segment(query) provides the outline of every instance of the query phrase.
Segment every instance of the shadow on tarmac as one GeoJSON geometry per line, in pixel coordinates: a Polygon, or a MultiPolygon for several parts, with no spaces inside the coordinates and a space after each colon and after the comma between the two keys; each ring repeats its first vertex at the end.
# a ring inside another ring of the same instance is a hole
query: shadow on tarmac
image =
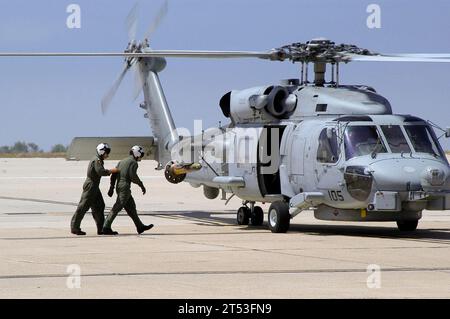
{"type": "MultiPolygon", "coordinates": [[[[402,232],[398,230],[395,222],[386,222],[386,226],[373,226],[368,223],[360,223],[360,225],[350,224],[352,225],[343,225],[323,224],[319,225],[303,224],[291,224],[288,233],[301,233],[309,235],[328,236],[343,236],[366,237],[394,239],[402,239],[426,241],[450,244],[450,229],[440,228],[420,229],[420,222],[417,230],[412,232],[402,232]]],[[[177,215],[185,216],[187,219],[200,220],[197,225],[226,226],[237,226],[235,218],[225,217],[220,216],[234,214],[234,211],[224,212],[190,211],[178,211],[177,215]]],[[[239,230],[265,230],[269,232],[267,222],[260,226],[240,226],[239,230]]],[[[267,219],[267,213],[264,218],[267,219]]]]}

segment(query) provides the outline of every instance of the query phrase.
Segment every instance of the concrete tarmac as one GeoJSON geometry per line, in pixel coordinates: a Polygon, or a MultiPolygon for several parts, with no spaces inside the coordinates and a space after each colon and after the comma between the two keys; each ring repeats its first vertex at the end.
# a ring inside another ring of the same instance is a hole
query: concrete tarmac
{"type": "MultiPolygon", "coordinates": [[[[84,238],[70,234],[70,220],[80,198],[87,162],[69,162],[62,159],[0,159],[0,298],[450,298],[450,211],[425,212],[415,233],[400,233],[394,223],[351,223],[315,221],[311,212],[304,212],[292,220],[290,231],[285,234],[272,234],[267,227],[267,215],[263,227],[237,226],[235,220],[240,201],[234,197],[226,207],[221,199],[211,200],[205,199],[201,188],[195,189],[186,184],[172,185],[166,182],[161,171],[154,171],[155,161],[142,161],[138,171],[147,189],[147,194],[143,196],[138,186],[132,188],[141,219],[147,224],[153,223],[156,227],[142,235],[137,235],[131,220],[123,211],[112,226],[120,236],[97,236],[94,221],[90,213],[86,214],[81,227],[88,233],[84,238]]],[[[110,179],[104,178],[101,185],[108,211],[116,199],[106,196],[110,179]]],[[[105,167],[112,167],[117,162],[107,161],[105,167]]],[[[263,205],[266,213],[268,205],[263,205]]]]}

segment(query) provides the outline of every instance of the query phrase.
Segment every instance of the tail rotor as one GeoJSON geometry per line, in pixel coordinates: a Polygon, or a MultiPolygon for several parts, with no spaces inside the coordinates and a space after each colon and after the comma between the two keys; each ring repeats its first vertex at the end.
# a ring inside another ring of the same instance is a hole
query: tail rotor
{"type": "MultiPolygon", "coordinates": [[[[164,19],[168,12],[168,0],[165,0],[147,31],[146,31],[143,42],[136,42],[136,36],[138,28],[139,14],[139,10],[140,6],[138,2],[134,5],[127,17],[125,23],[129,41],[128,45],[124,52],[127,53],[141,53],[145,50],[147,52],[152,52],[149,48],[149,38],[158,28],[164,19]]],[[[101,104],[101,110],[103,115],[105,115],[109,108],[127,72],[131,69],[134,71],[134,88],[132,97],[134,102],[138,98],[142,90],[143,83],[138,65],[139,57],[127,56],[129,57],[125,57],[125,64],[122,71],[102,99],[101,104]]]]}

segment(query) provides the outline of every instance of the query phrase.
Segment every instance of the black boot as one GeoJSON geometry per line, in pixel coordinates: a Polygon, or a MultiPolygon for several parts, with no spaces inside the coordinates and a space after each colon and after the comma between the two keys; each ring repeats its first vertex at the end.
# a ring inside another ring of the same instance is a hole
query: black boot
{"type": "Polygon", "coordinates": [[[102,230],[102,234],[105,235],[118,235],[118,232],[114,231],[110,228],[103,228],[102,230]]]}
{"type": "Polygon", "coordinates": [[[72,234],[79,235],[86,235],[86,232],[79,230],[81,229],[76,230],[72,229],[71,232],[72,234]]]}
{"type": "Polygon", "coordinates": [[[148,225],[144,225],[140,228],[137,229],[138,234],[144,233],[143,232],[151,229],[151,227],[152,229],[154,225],[152,224],[148,225]]]}
{"type": "Polygon", "coordinates": [[[97,229],[97,234],[99,235],[103,235],[103,229],[97,229]]]}

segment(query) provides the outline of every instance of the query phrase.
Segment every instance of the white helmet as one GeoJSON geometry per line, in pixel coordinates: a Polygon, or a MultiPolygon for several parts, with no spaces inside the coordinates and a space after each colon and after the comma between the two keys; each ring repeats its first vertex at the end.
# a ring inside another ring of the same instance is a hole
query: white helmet
{"type": "Polygon", "coordinates": [[[132,155],[136,158],[142,158],[145,154],[144,150],[141,146],[137,145],[136,145],[132,147],[130,151],[130,155],[132,155]]]}
{"type": "Polygon", "coordinates": [[[99,156],[103,156],[105,153],[108,154],[109,154],[111,150],[110,146],[106,143],[100,143],[96,148],[97,153],[99,156]]]}

